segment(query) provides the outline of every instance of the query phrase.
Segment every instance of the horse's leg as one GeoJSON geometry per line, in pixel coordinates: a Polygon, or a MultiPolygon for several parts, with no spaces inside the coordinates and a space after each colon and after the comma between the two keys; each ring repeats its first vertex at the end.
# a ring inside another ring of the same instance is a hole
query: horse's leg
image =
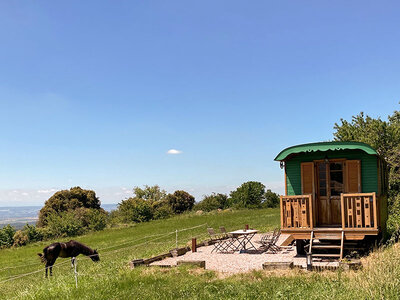
{"type": "Polygon", "coordinates": [[[75,260],[75,258],[73,257],[71,257],[71,268],[74,268],[75,260]]]}
{"type": "Polygon", "coordinates": [[[55,262],[55,260],[52,260],[49,264],[50,268],[49,266],[50,272],[50,276],[52,276],[53,275],[52,270],[53,266],[55,262]]]}
{"type": "Polygon", "coordinates": [[[48,278],[48,270],[50,265],[49,262],[46,262],[45,269],[45,278],[48,278]]]}

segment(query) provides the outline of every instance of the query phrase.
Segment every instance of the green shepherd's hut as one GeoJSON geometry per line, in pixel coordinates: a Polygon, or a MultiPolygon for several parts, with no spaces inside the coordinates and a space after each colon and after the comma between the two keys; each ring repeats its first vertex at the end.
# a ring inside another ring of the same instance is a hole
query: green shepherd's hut
{"type": "Polygon", "coordinates": [[[372,147],[364,143],[356,142],[319,142],[292,146],[281,151],[274,160],[281,162],[280,163],[285,172],[285,196],[281,196],[280,202],[281,224],[281,231],[290,235],[291,240],[296,240],[297,249],[299,253],[309,252],[317,256],[324,256],[313,253],[320,252],[315,249],[337,249],[340,253],[324,255],[343,258],[343,251],[347,241],[364,241],[378,238],[386,231],[387,209],[387,175],[385,162],[372,147]]]}

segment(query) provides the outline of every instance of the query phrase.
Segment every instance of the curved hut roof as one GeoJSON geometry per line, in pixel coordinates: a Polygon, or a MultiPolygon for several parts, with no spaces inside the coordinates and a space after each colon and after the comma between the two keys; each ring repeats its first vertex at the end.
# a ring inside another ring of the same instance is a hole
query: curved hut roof
{"type": "Polygon", "coordinates": [[[286,160],[290,156],[296,154],[303,153],[321,151],[326,151],[349,150],[361,150],[371,155],[378,155],[375,149],[367,144],[360,142],[346,142],[334,141],[332,142],[322,142],[302,144],[294,146],[289,147],[283,150],[275,157],[274,161],[282,161],[286,160]]]}

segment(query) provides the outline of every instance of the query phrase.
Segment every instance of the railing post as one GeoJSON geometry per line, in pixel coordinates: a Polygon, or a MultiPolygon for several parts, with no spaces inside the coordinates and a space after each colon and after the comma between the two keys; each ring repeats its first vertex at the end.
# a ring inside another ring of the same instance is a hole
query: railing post
{"type": "Polygon", "coordinates": [[[313,210],[312,199],[312,195],[311,193],[308,197],[309,204],[310,218],[310,228],[313,229],[313,210]]]}
{"type": "Polygon", "coordinates": [[[280,196],[280,204],[281,220],[281,228],[284,228],[284,217],[283,202],[283,196],[280,196]]]}
{"type": "Polygon", "coordinates": [[[341,195],[341,210],[342,224],[342,228],[344,231],[345,227],[345,207],[344,196],[342,192],[341,195]]]}
{"type": "Polygon", "coordinates": [[[374,215],[374,228],[376,229],[378,228],[377,219],[377,209],[376,194],[374,191],[372,195],[373,199],[373,203],[374,209],[373,211],[374,215]]]}

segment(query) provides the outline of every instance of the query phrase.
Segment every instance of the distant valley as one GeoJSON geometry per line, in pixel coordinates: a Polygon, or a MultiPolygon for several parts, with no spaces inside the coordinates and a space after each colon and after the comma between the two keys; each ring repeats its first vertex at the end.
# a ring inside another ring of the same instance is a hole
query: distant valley
{"type": "MultiPolygon", "coordinates": [[[[8,224],[9,224],[18,229],[22,228],[26,224],[35,224],[38,218],[38,214],[42,206],[23,206],[19,207],[0,207],[0,228],[8,224]]],[[[117,208],[117,204],[102,204],[101,207],[107,211],[113,210],[117,208]]]]}

